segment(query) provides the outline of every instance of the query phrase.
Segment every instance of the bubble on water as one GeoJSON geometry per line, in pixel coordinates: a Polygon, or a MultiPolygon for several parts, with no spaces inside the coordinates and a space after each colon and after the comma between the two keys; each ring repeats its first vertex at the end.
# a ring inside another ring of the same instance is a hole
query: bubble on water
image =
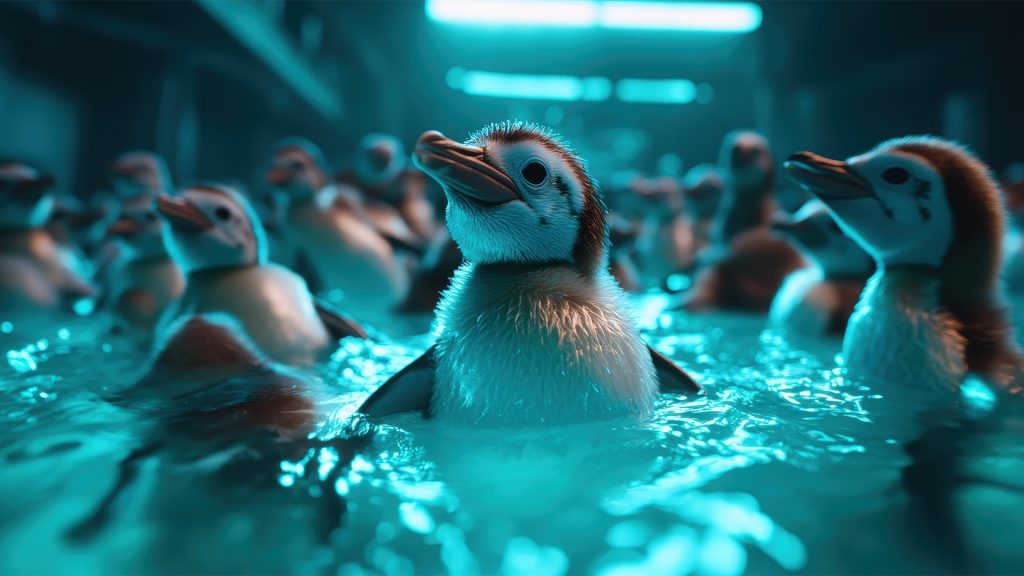
{"type": "Polygon", "coordinates": [[[14,331],[14,326],[12,322],[8,321],[3,321],[0,325],[0,332],[6,334],[10,334],[14,331]]]}
{"type": "Polygon", "coordinates": [[[57,333],[59,339],[65,341],[69,340],[71,333],[67,328],[60,328],[57,333]]]}
{"type": "Polygon", "coordinates": [[[561,576],[566,573],[569,562],[568,556],[561,549],[554,547],[540,546],[528,537],[517,537],[509,540],[502,557],[502,572],[509,574],[528,574],[534,576],[561,576]]]}
{"type": "Polygon", "coordinates": [[[963,383],[960,390],[966,407],[972,415],[979,416],[987,414],[993,411],[997,404],[997,396],[986,382],[980,378],[972,374],[967,377],[963,383]]]}
{"type": "Polygon", "coordinates": [[[427,509],[420,504],[415,502],[406,502],[399,505],[399,514],[402,524],[407,528],[413,532],[426,535],[432,533],[435,528],[435,522],[432,516],[427,509]]]}
{"type": "Polygon", "coordinates": [[[7,361],[9,366],[19,373],[26,373],[34,371],[38,368],[38,363],[35,357],[23,348],[22,350],[9,350],[7,353],[7,361]]]}
{"type": "Polygon", "coordinates": [[[279,484],[284,487],[292,487],[295,483],[295,477],[291,474],[286,473],[279,475],[278,480],[279,484]]]}
{"type": "Polygon", "coordinates": [[[345,496],[349,494],[350,488],[348,481],[344,478],[340,478],[335,481],[334,489],[337,494],[341,496],[345,496]]]}
{"type": "Polygon", "coordinates": [[[741,544],[728,535],[717,531],[712,531],[705,535],[700,547],[698,557],[698,564],[696,572],[702,576],[734,576],[742,573],[746,565],[746,551],[741,544]]]}
{"type": "Polygon", "coordinates": [[[96,303],[93,299],[77,299],[72,305],[72,309],[75,314],[79,316],[87,316],[91,314],[95,311],[96,303]]]}
{"type": "Polygon", "coordinates": [[[441,546],[441,560],[448,572],[452,574],[474,574],[480,572],[479,563],[466,543],[463,531],[457,526],[450,524],[442,524],[437,528],[436,535],[441,546]]]}
{"type": "Polygon", "coordinates": [[[644,522],[637,520],[630,520],[617,523],[608,530],[605,540],[611,546],[617,548],[623,548],[640,547],[647,543],[650,536],[650,527],[644,522]]]}

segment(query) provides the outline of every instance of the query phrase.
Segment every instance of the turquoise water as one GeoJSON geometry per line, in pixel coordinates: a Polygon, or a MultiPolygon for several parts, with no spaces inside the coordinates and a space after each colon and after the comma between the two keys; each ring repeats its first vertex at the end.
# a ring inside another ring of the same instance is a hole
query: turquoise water
{"type": "Polygon", "coordinates": [[[953,411],[921,410],[920,399],[887,384],[847,379],[836,363],[839,342],[796,341],[766,329],[758,316],[661,314],[666,298],[656,294],[637,300],[646,337],[658,349],[680,362],[706,386],[708,397],[692,401],[666,396],[650,419],[514,430],[458,428],[408,415],[391,420],[366,437],[367,426],[347,418],[368,393],[430,345],[430,335],[345,342],[332,359],[301,378],[321,381],[328,398],[313,441],[285,443],[265,436],[182,433],[184,424],[162,413],[124,409],[106,400],[135,381],[145,366],[145,355],[108,334],[104,320],[85,318],[33,327],[28,321],[0,325],[0,414],[0,573],[63,574],[125,573],[570,574],[693,574],[720,576],[747,573],[1020,573],[1024,568],[1024,409],[1011,399],[993,407],[983,388],[953,411]],[[101,522],[78,532],[114,484],[120,462],[133,450],[149,446],[131,481],[101,522]]]}

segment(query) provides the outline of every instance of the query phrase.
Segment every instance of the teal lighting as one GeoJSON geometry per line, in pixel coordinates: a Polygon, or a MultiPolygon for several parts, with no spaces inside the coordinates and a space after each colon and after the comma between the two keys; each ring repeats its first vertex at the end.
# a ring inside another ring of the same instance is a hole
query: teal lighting
{"type": "Polygon", "coordinates": [[[242,44],[277,74],[279,78],[315,109],[326,117],[336,120],[342,116],[342,103],[335,90],[322,81],[313,68],[293,45],[279,25],[267,17],[261,6],[256,3],[237,1],[209,0],[196,0],[198,4],[216,21],[233,35],[242,44]]]}
{"type": "Polygon", "coordinates": [[[441,23],[493,27],[524,27],[589,28],[746,33],[759,29],[762,21],[762,11],[758,5],[750,2],[641,2],[598,0],[561,1],[519,0],[426,0],[426,14],[430,20],[441,23]]]}
{"type": "Polygon", "coordinates": [[[611,94],[612,88],[611,81],[602,77],[588,77],[584,78],[568,75],[544,75],[512,74],[484,71],[465,70],[458,68],[453,68],[448,72],[446,80],[450,87],[464,92],[469,95],[511,98],[562,101],[605,101],[611,94]]]}
{"type": "Polygon", "coordinates": [[[692,81],[683,79],[621,79],[616,86],[616,95],[622,102],[643,103],[686,104],[694,101],[697,96],[697,87],[692,81]]]}

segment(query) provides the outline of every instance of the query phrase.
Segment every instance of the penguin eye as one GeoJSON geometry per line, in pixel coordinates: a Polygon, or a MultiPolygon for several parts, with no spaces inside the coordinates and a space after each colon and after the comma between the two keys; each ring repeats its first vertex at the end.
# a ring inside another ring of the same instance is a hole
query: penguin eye
{"type": "Polygon", "coordinates": [[[225,207],[221,206],[215,209],[214,213],[215,217],[220,220],[225,221],[230,220],[231,216],[231,212],[225,207]]]}
{"type": "Polygon", "coordinates": [[[524,179],[530,184],[534,186],[539,186],[547,179],[548,173],[544,165],[537,161],[530,161],[521,169],[521,173],[524,179]]]}
{"type": "Polygon", "coordinates": [[[910,178],[910,174],[906,169],[899,167],[890,167],[883,172],[881,176],[886,183],[894,185],[898,185],[906,183],[910,178]]]}

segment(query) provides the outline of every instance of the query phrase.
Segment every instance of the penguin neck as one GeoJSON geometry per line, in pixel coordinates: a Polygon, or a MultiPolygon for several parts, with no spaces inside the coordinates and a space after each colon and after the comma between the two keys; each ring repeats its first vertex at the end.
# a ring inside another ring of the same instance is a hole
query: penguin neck
{"type": "Polygon", "coordinates": [[[722,215],[720,227],[720,234],[722,242],[726,244],[744,231],[764,225],[774,210],[771,186],[767,184],[762,184],[755,186],[733,186],[731,192],[726,195],[722,208],[722,215]]]}
{"type": "Polygon", "coordinates": [[[902,264],[885,266],[881,265],[869,282],[869,287],[865,292],[865,297],[871,299],[881,299],[899,303],[905,307],[926,309],[940,306],[943,283],[941,270],[934,266],[902,264]]]}

